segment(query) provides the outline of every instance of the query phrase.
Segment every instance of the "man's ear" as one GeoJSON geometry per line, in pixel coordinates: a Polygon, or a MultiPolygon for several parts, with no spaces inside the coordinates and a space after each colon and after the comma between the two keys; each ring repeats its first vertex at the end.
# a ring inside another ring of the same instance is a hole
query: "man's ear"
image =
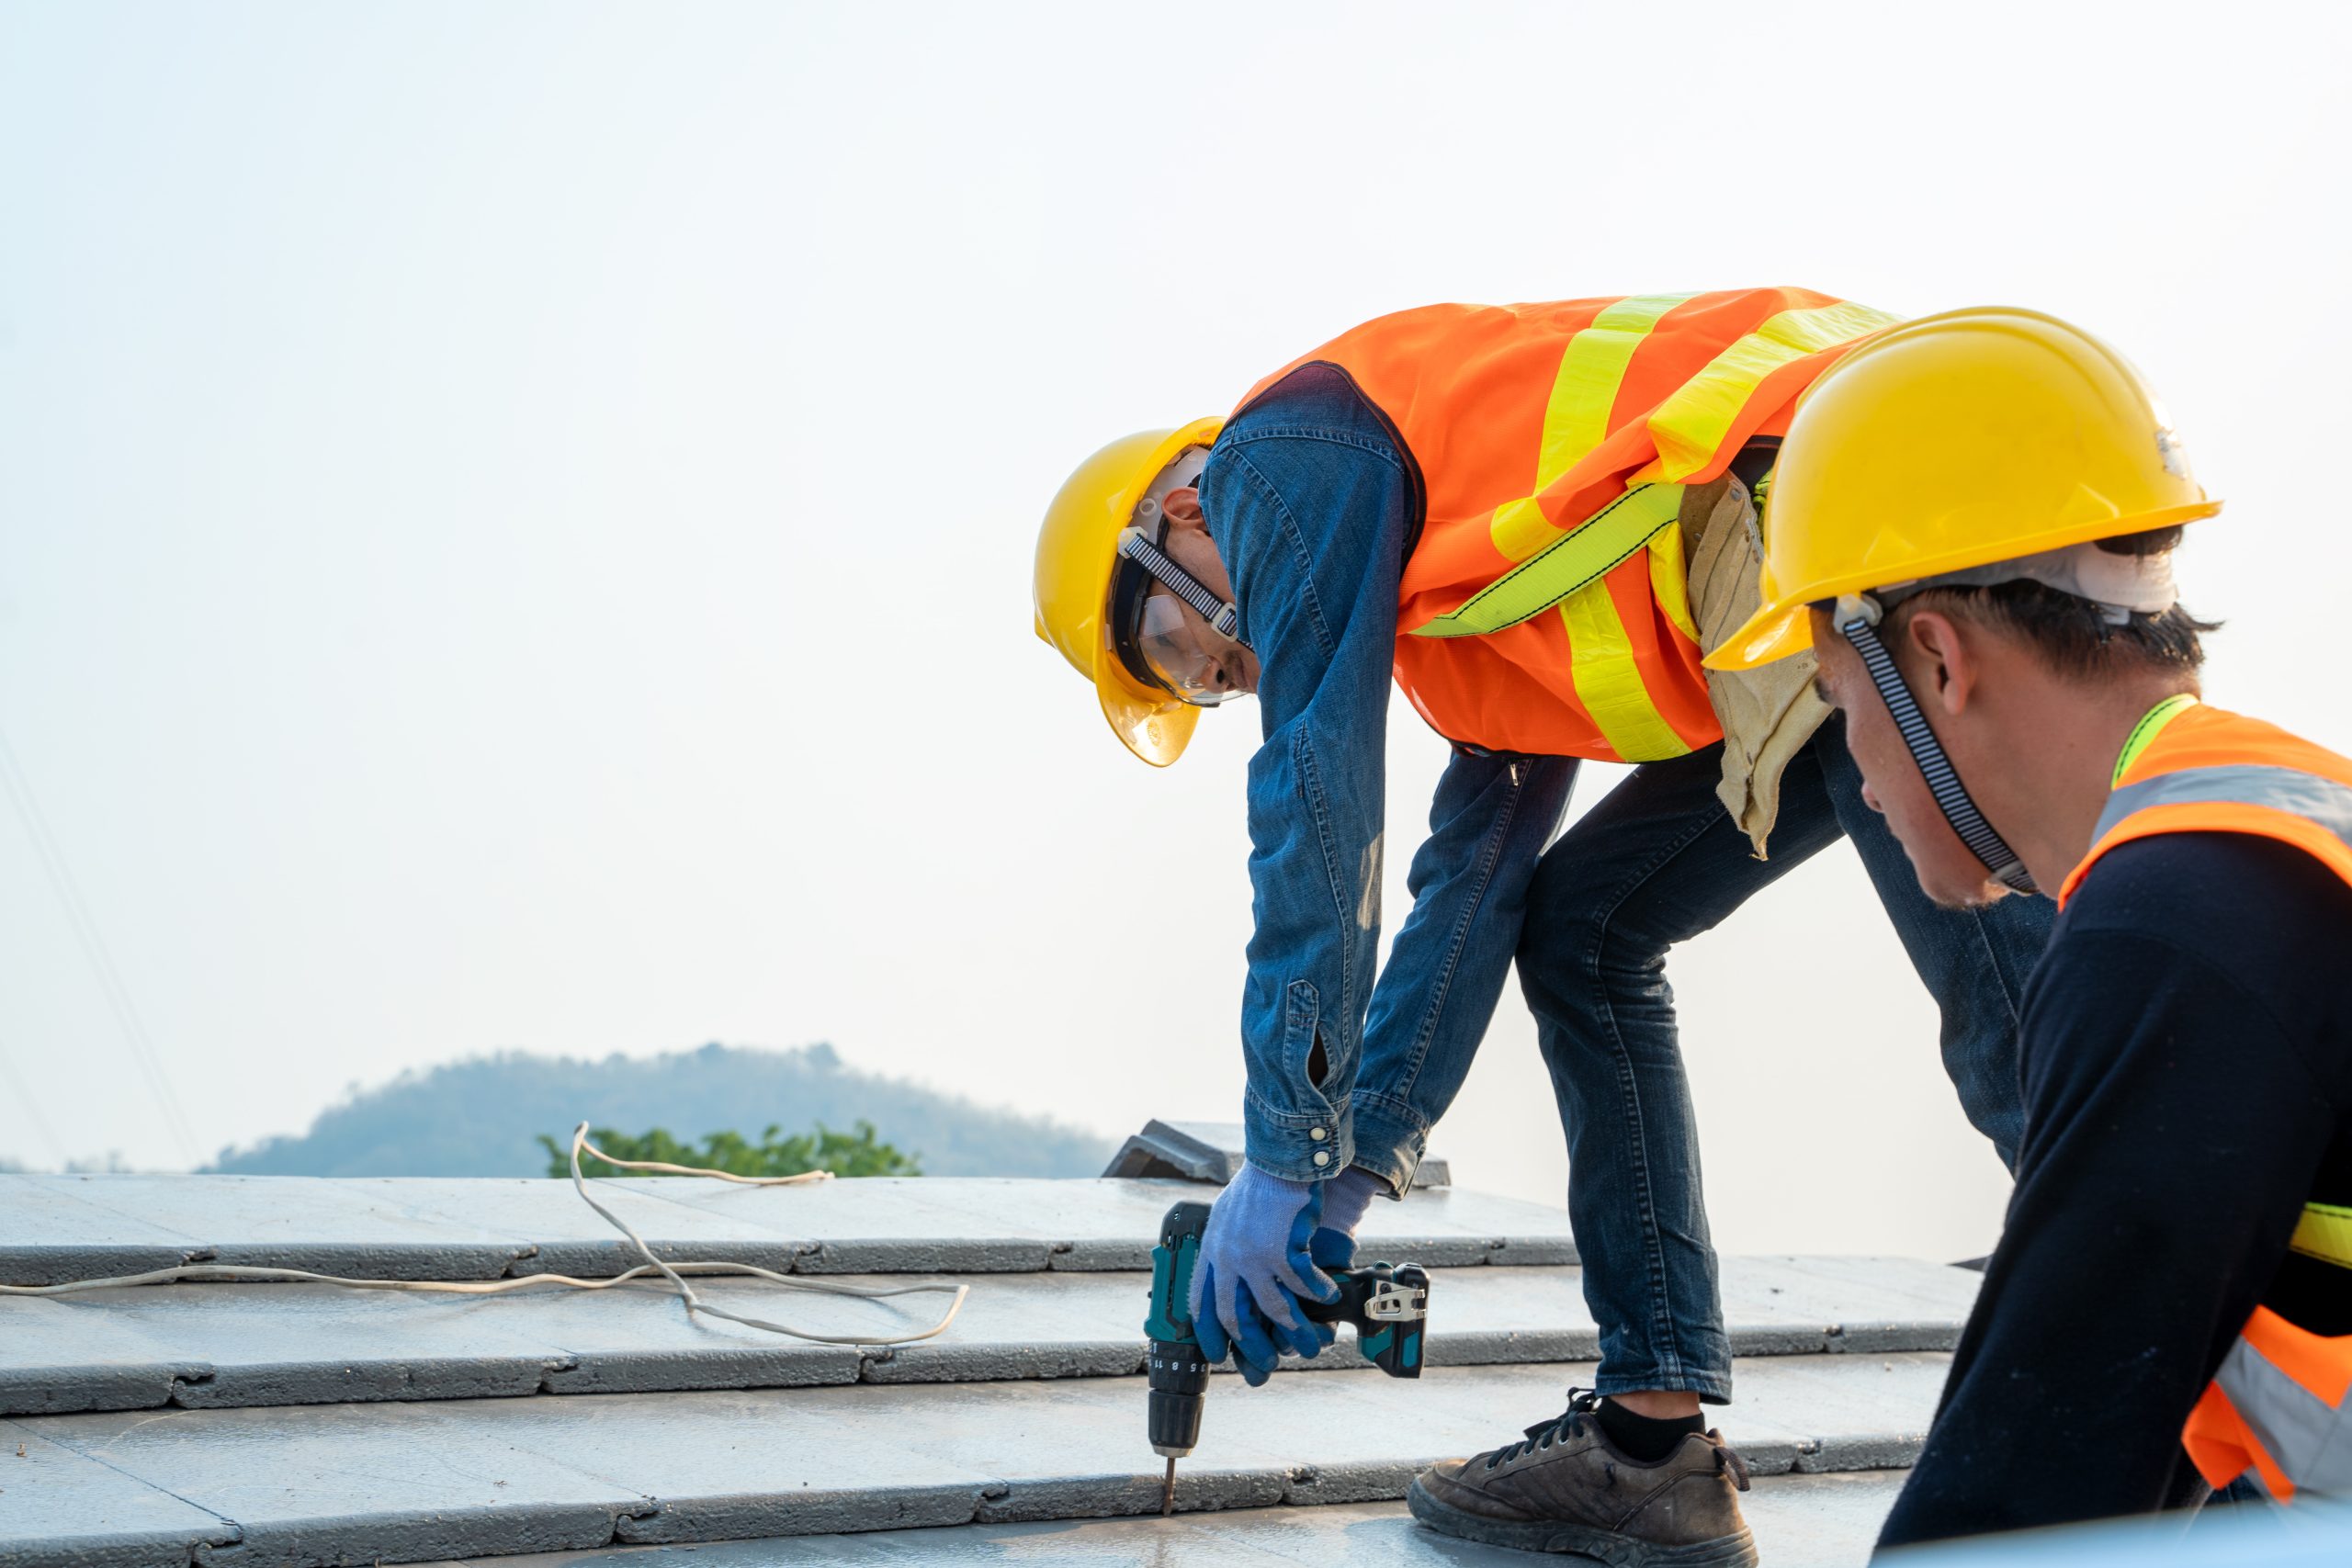
{"type": "Polygon", "coordinates": [[[1205,518],[1199,502],[1197,487],[1186,486],[1169,491],[1162,503],[1163,512],[1173,526],[1205,529],[1205,518]]]}
{"type": "Polygon", "coordinates": [[[1965,710],[1982,671],[1982,664],[1970,634],[1971,626],[1933,610],[1921,610],[1907,618],[1901,636],[1907,662],[1915,666],[1909,674],[1914,692],[1923,703],[1932,703],[1954,716],[1965,710]]]}

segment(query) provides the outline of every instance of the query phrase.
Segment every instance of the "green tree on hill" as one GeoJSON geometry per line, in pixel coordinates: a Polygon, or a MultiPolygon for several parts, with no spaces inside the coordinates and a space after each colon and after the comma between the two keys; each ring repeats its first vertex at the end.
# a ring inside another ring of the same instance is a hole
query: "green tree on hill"
{"type": "MultiPolygon", "coordinates": [[[[780,1124],[769,1124],[756,1145],[732,1130],[708,1134],[699,1146],[678,1140],[661,1127],[635,1136],[609,1128],[592,1128],[587,1142],[616,1159],[673,1164],[755,1178],[788,1176],[826,1169],[841,1177],[920,1177],[920,1156],[907,1154],[880,1140],[873,1124],[859,1119],[853,1133],[837,1132],[819,1123],[812,1132],[783,1138],[780,1124]]],[[[569,1178],[571,1141],[539,1134],[537,1140],[548,1155],[548,1176],[569,1178]]],[[[583,1151],[581,1168],[584,1176],[665,1175],[669,1173],[625,1171],[599,1160],[583,1151]]]]}

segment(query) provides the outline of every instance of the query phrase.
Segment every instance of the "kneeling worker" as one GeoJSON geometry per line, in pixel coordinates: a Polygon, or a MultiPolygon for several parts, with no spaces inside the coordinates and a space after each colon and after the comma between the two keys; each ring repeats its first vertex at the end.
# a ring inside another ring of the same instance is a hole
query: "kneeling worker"
{"type": "MultiPolygon", "coordinates": [[[[1602,1348],[1596,1389],[1527,1439],[1420,1478],[1414,1507],[1439,1529],[1505,1544],[1581,1541],[1621,1558],[1668,1549],[1685,1561],[1747,1561],[1729,1454],[1709,1439],[1700,1404],[1731,1398],[1731,1369],[1665,956],[1808,856],[1849,833],[1919,973],[1943,1009],[1945,1058],[1971,1119],[2008,1156],[2017,1128],[2013,1010],[2046,930],[2046,905],[1944,912],[1927,902],[1861,784],[1803,668],[1710,682],[1699,653],[1755,603],[1754,507],[1796,394],[1894,317],[1804,289],[1759,288],[1491,307],[1436,305],[1368,321],[1261,381],[1232,416],[1114,442],[1083,464],[1052,502],[1035,553],[1036,629],[1089,681],[1121,742],[1148,763],[1174,762],[1205,707],[1255,690],[1263,730],[1246,785],[1256,917],[1241,1010],[1248,1166],[1216,1202],[1197,1275],[1204,1348],[1262,1383],[1282,1350],[1319,1348],[1295,1299],[1325,1294],[1370,1198],[1406,1190],[1430,1131],[1463,1083],[1515,953],[1570,1144],[1570,1214],[1602,1348]],[[1385,725],[1390,676],[1453,750],[1411,869],[1412,908],[1378,976],[1385,725]],[[1549,851],[1580,758],[1642,764],[1549,851]]],[[[1127,854],[1137,864],[1175,841],[1142,822],[1127,854]]]]}
{"type": "MultiPolygon", "coordinates": [[[[2265,723],[2199,702],[2199,626],[2175,602],[2170,559],[2182,524],[2215,513],[2138,374],[2108,347],[2064,323],[2019,310],[1981,310],[1916,321],[1873,340],[1819,381],[1792,423],[1765,533],[1764,608],[1709,660],[1744,670],[1812,646],[1870,790],[1934,897],[1961,908],[1998,897],[1981,867],[2014,859],[2063,908],[2027,997],[2019,1046],[2027,1122],[2010,1209],[1923,1453],[1884,1529],[1883,1546],[2152,1510],[2196,1489],[2184,1461],[2217,1487],[2249,1470],[2276,1498],[2352,1490],[2352,761],[2265,723]]],[[[1822,1028],[1864,1025],[1828,1009],[1822,1028]]]]}

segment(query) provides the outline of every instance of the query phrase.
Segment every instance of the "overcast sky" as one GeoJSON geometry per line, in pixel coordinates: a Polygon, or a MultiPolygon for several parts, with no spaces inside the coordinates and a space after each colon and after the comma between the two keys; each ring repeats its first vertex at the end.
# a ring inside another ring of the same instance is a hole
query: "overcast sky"
{"type": "MultiPolygon", "coordinates": [[[[1224,410],[1260,375],[1363,318],[1419,304],[1800,283],[1909,314],[1996,301],[2058,311],[2112,339],[2157,379],[2207,485],[2231,501],[2184,557],[2188,603],[2233,623],[2212,644],[2211,696],[2352,748],[2339,681],[2318,666],[2345,615],[2345,367],[2346,11],[2335,6],[0,6],[0,725],[200,1151],[300,1128],[347,1086],[497,1047],[590,1054],[832,1040],[848,1061],[1123,1134],[1150,1116],[1238,1114],[1238,1004],[1249,915],[1241,782],[1255,712],[1212,715],[1181,767],[1153,773],[1113,742],[1086,688],[1029,630],[1034,527],[1065,472],[1110,436],[1224,410]]],[[[1931,1010],[1842,845],[1675,957],[1720,1240],[1733,1248],[1873,1247],[1954,1257],[1990,1246],[2005,1185],[1939,1076],[1931,1010]]],[[[187,1163],[17,812],[0,813],[0,1157],[187,1163]]],[[[1515,987],[1458,1109],[1432,1140],[1465,1183],[1556,1199],[1566,1157],[1515,987]]],[[[1391,723],[1391,924],[1442,747],[1400,703],[1391,723]]]]}

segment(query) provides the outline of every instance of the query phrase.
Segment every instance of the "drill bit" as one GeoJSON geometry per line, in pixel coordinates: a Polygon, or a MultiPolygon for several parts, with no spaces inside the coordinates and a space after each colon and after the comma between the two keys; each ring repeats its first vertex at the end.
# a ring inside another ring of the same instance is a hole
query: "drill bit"
{"type": "Polygon", "coordinates": [[[1161,1513],[1161,1517],[1166,1517],[1172,1514],[1176,1472],[1176,1459],[1171,1455],[1167,1461],[1161,1513]]]}

